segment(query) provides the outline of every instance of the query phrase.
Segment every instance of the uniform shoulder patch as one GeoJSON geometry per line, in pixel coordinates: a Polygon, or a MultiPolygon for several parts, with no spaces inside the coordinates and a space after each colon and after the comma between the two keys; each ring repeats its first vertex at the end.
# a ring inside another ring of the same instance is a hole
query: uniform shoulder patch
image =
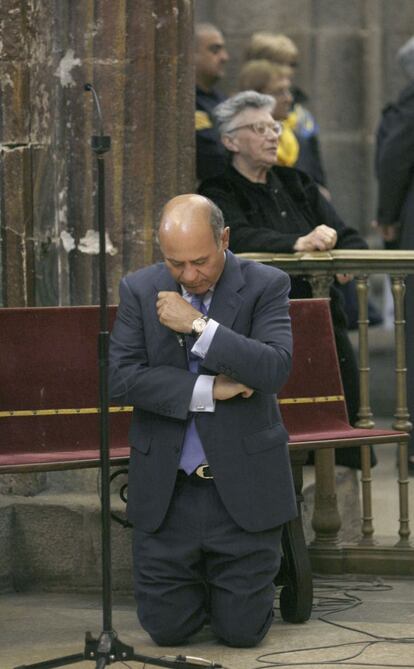
{"type": "Polygon", "coordinates": [[[212,128],[213,126],[212,122],[207,112],[199,110],[195,110],[195,127],[196,131],[212,128]]]}

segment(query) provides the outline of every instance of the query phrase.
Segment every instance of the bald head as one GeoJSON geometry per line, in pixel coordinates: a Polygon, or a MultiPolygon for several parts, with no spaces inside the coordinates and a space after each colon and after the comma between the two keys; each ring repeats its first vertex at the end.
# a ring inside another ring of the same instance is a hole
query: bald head
{"type": "Polygon", "coordinates": [[[163,207],[159,229],[159,237],[166,234],[187,234],[192,235],[204,226],[209,226],[212,234],[217,244],[220,242],[221,234],[224,228],[224,221],[221,210],[209,199],[197,194],[183,194],[173,198],[163,207]]]}
{"type": "Polygon", "coordinates": [[[183,285],[189,292],[198,293],[206,292],[217,281],[223,270],[225,259],[224,251],[228,248],[229,229],[225,228],[222,213],[210,200],[202,196],[194,194],[186,194],[175,197],[166,204],[163,210],[159,227],[159,242],[167,267],[177,282],[183,285]]]}

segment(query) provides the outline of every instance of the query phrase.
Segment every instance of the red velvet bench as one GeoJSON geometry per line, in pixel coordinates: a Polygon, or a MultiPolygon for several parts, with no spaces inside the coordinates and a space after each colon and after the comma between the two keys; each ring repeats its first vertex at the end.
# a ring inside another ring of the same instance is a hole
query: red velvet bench
{"type": "MultiPolygon", "coordinates": [[[[0,348],[2,355],[0,374],[0,472],[9,472],[89,467],[99,466],[100,451],[98,404],[99,400],[97,339],[99,330],[99,308],[86,306],[82,307],[8,308],[0,309],[0,348]]],[[[110,456],[112,464],[128,463],[129,451],[127,437],[130,413],[111,406],[110,431],[110,456]]],[[[109,311],[110,327],[115,317],[116,308],[112,306],[109,311]]]]}
{"type": "Polygon", "coordinates": [[[290,307],[294,345],[293,350],[293,362],[290,377],[279,395],[279,402],[284,422],[290,437],[289,445],[291,452],[295,450],[329,448],[401,442],[408,439],[408,433],[391,430],[354,428],[349,423],[340,372],[328,299],[322,298],[301,300],[292,300],[290,307]]]}

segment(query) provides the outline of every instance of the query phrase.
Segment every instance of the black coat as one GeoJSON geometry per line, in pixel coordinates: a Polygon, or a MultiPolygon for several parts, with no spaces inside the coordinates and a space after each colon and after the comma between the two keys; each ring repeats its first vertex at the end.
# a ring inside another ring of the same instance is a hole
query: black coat
{"type": "MultiPolygon", "coordinates": [[[[298,238],[307,234],[318,225],[324,224],[335,229],[338,235],[336,248],[356,249],[367,248],[367,244],[357,231],[345,225],[331,204],[323,197],[314,181],[304,173],[294,168],[275,166],[269,172],[266,184],[251,182],[231,166],[222,175],[203,181],[200,186],[199,192],[214,201],[222,210],[226,224],[230,226],[230,248],[235,253],[256,252],[291,253],[298,238]]],[[[342,297],[334,286],[331,292],[333,317],[335,325],[345,327],[346,321],[342,306],[342,297]]],[[[292,277],[291,298],[305,298],[311,295],[310,285],[300,277],[292,277]]]]}
{"type": "MultiPolygon", "coordinates": [[[[199,192],[212,200],[222,209],[226,224],[230,226],[230,247],[233,252],[260,252],[291,253],[297,238],[307,234],[320,223],[334,228],[338,235],[336,248],[357,249],[366,248],[367,244],[357,231],[345,225],[332,206],[321,194],[315,182],[303,172],[294,168],[275,166],[269,172],[266,184],[251,182],[230,166],[221,176],[205,180],[200,186],[199,192]]],[[[339,359],[350,421],[355,423],[359,406],[359,375],[354,353],[346,331],[347,324],[343,304],[343,296],[334,284],[330,290],[331,308],[339,359]]],[[[336,456],[337,463],[355,467],[360,467],[360,448],[337,449],[336,456]]],[[[311,287],[303,277],[292,277],[291,298],[311,298],[311,287]]]]}
{"type": "Polygon", "coordinates": [[[403,90],[397,102],[389,105],[383,111],[377,135],[376,168],[379,188],[377,217],[380,224],[388,225],[399,224],[401,228],[398,244],[398,248],[414,249],[414,82],[403,90]]]}
{"type": "Polygon", "coordinates": [[[196,169],[197,179],[200,180],[222,173],[228,164],[227,153],[224,146],[221,141],[220,136],[215,121],[213,112],[215,107],[220,103],[225,100],[225,96],[215,90],[207,93],[196,86],[196,113],[195,118],[196,140],[196,169]]]}

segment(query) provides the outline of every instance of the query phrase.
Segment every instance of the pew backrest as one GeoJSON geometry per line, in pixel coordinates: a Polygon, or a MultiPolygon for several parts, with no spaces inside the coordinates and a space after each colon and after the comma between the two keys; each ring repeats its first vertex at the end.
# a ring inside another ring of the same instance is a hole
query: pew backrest
{"type": "MultiPolygon", "coordinates": [[[[0,471],[11,471],[41,468],[50,469],[97,466],[100,456],[99,417],[99,378],[98,355],[99,308],[94,306],[75,307],[11,308],[0,309],[0,348],[1,354],[0,377],[0,471]]],[[[130,413],[115,409],[108,424],[110,428],[111,462],[125,462],[129,455],[127,435],[130,413]]],[[[110,306],[108,316],[110,326],[114,320],[116,308],[110,306]]]]}

